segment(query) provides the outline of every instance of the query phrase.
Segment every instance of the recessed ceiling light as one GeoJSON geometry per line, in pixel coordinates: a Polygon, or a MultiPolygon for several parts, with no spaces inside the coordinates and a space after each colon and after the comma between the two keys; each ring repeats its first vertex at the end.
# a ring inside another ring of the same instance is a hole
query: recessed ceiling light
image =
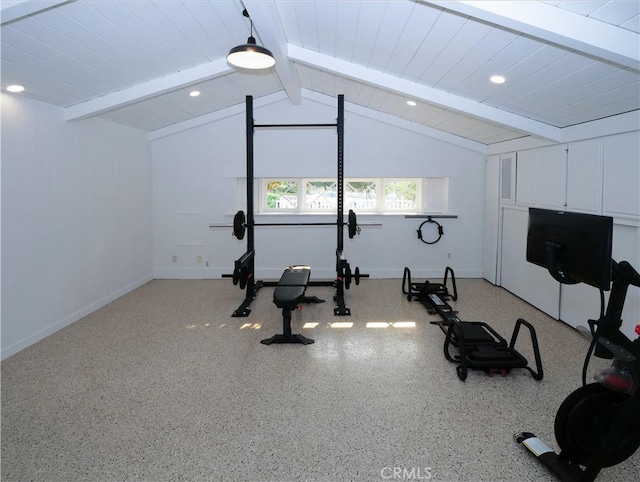
{"type": "Polygon", "coordinates": [[[501,84],[505,82],[506,80],[504,76],[500,75],[494,75],[490,77],[490,81],[497,84],[501,84]]]}
{"type": "Polygon", "coordinates": [[[200,91],[195,90],[193,91],[192,91],[188,94],[192,97],[196,97],[200,95],[200,91]]]}
{"type": "Polygon", "coordinates": [[[24,91],[24,86],[20,85],[10,85],[7,87],[7,91],[16,93],[24,91]]]}
{"type": "Polygon", "coordinates": [[[407,103],[407,105],[412,106],[412,107],[417,105],[417,103],[415,101],[409,100],[405,103],[407,103]]]}

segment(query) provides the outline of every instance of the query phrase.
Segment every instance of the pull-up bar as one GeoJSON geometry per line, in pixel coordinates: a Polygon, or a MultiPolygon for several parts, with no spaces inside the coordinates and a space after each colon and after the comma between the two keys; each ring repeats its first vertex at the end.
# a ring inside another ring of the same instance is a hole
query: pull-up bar
{"type": "Polygon", "coordinates": [[[308,127],[313,127],[322,128],[337,127],[337,123],[321,123],[301,124],[293,123],[291,124],[254,124],[253,128],[285,128],[308,127]]]}

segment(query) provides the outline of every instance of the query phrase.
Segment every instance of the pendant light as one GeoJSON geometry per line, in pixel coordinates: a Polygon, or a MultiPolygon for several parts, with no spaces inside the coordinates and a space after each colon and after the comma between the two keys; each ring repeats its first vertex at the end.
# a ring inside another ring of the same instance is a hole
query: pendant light
{"type": "MultiPolygon", "coordinates": [[[[240,45],[232,48],[227,56],[227,61],[235,67],[254,70],[264,69],[272,67],[276,63],[275,59],[270,51],[264,47],[256,44],[256,40],[253,36],[253,24],[251,20],[251,34],[248,39],[246,44],[240,45]]],[[[243,12],[243,16],[250,18],[248,13],[246,9],[243,12]]]]}

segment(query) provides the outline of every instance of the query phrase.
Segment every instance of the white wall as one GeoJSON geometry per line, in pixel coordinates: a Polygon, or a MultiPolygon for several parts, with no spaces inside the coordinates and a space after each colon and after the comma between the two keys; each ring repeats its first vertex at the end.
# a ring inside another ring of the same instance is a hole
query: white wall
{"type": "MultiPolygon", "coordinates": [[[[480,277],[482,273],[483,211],[486,155],[388,124],[377,119],[374,111],[369,117],[351,112],[347,103],[345,117],[345,177],[450,176],[450,210],[460,218],[441,220],[445,233],[441,241],[434,245],[426,245],[417,239],[416,231],[422,220],[389,215],[358,215],[358,222],[382,222],[382,227],[363,227],[361,235],[351,240],[345,235],[345,254],[351,265],[374,277],[402,277],[403,266],[411,266],[414,277],[427,276],[442,277],[446,265],[452,265],[458,277],[480,277]]],[[[158,278],[216,278],[233,270],[233,260],[245,252],[246,242],[231,237],[231,229],[208,229],[210,223],[231,223],[234,211],[247,208],[243,193],[236,195],[237,178],[245,176],[245,116],[242,112],[212,123],[152,140],[154,202],[154,276],[158,278]]],[[[298,129],[294,130],[257,130],[255,136],[255,176],[336,176],[336,129],[320,130],[298,129]]],[[[278,277],[285,266],[295,263],[311,264],[313,278],[332,278],[335,274],[336,229],[332,227],[263,228],[256,228],[256,271],[258,277],[278,277]]],[[[255,123],[334,123],[337,115],[337,99],[330,99],[329,105],[305,98],[301,106],[293,106],[286,100],[254,109],[255,123]]],[[[335,213],[327,216],[278,216],[277,222],[335,221],[335,213]]]]}
{"type": "MultiPolygon", "coordinates": [[[[522,149],[514,142],[504,145],[506,155],[512,156],[511,150],[517,151],[517,186],[514,202],[502,202],[500,207],[489,203],[487,210],[497,210],[502,221],[502,238],[496,241],[501,252],[501,285],[552,316],[575,327],[586,326],[588,319],[597,319],[599,314],[599,296],[597,290],[584,285],[572,286],[560,285],[543,269],[526,262],[525,252],[528,206],[612,216],[614,224],[613,237],[613,258],[617,261],[628,261],[636,270],[640,271],[640,173],[640,131],[636,130],[594,138],[592,129],[584,129],[585,139],[577,137],[578,131],[573,131],[574,141],[563,144],[549,145],[528,149],[529,144],[524,144],[522,149]]],[[[640,318],[640,290],[632,285],[628,292],[623,313],[622,332],[632,339],[636,337],[635,328],[640,318]]],[[[498,153],[498,146],[493,146],[489,151],[498,153]]],[[[636,126],[640,117],[636,116],[636,126]]]]}
{"type": "Polygon", "coordinates": [[[64,121],[62,109],[21,97],[2,94],[2,303],[1,356],[5,358],[86,315],[150,279],[152,274],[151,164],[150,149],[147,133],[97,119],[69,123],[64,121]]]}

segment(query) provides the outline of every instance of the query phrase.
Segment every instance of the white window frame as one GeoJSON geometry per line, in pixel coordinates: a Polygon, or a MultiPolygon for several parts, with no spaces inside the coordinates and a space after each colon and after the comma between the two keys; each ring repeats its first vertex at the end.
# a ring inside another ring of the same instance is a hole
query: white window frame
{"type": "Polygon", "coordinates": [[[301,212],[301,207],[300,202],[301,198],[300,194],[302,183],[300,178],[280,178],[272,177],[270,178],[261,178],[259,184],[259,201],[258,208],[260,213],[297,213],[301,212]],[[268,184],[274,181],[279,181],[296,182],[298,187],[297,202],[297,207],[285,208],[284,207],[272,208],[268,206],[267,189],[268,184]]]}
{"type": "Polygon", "coordinates": [[[382,187],[379,198],[380,198],[379,204],[384,213],[399,213],[401,214],[408,213],[414,214],[423,212],[422,193],[425,187],[423,178],[385,178],[381,180],[381,187],[382,187]],[[387,184],[393,183],[394,182],[416,182],[416,194],[415,207],[414,209],[398,208],[387,208],[386,206],[385,189],[387,184]]]}
{"type": "MultiPolygon", "coordinates": [[[[376,182],[376,200],[375,207],[369,208],[362,206],[350,206],[345,194],[344,208],[346,213],[350,208],[358,213],[377,214],[448,214],[449,206],[449,178],[416,178],[405,177],[401,178],[346,178],[344,181],[346,189],[347,184],[355,182],[376,182]],[[417,183],[416,196],[416,205],[414,209],[399,208],[395,209],[389,209],[385,207],[385,184],[400,181],[413,181],[417,183]]],[[[330,208],[306,209],[306,182],[337,182],[336,178],[289,178],[276,176],[260,178],[258,185],[257,209],[259,213],[266,214],[325,214],[334,213],[337,206],[337,199],[336,205],[330,208]],[[267,203],[267,187],[269,183],[274,181],[281,181],[296,182],[298,186],[298,193],[297,208],[270,208],[267,203]]]]}

